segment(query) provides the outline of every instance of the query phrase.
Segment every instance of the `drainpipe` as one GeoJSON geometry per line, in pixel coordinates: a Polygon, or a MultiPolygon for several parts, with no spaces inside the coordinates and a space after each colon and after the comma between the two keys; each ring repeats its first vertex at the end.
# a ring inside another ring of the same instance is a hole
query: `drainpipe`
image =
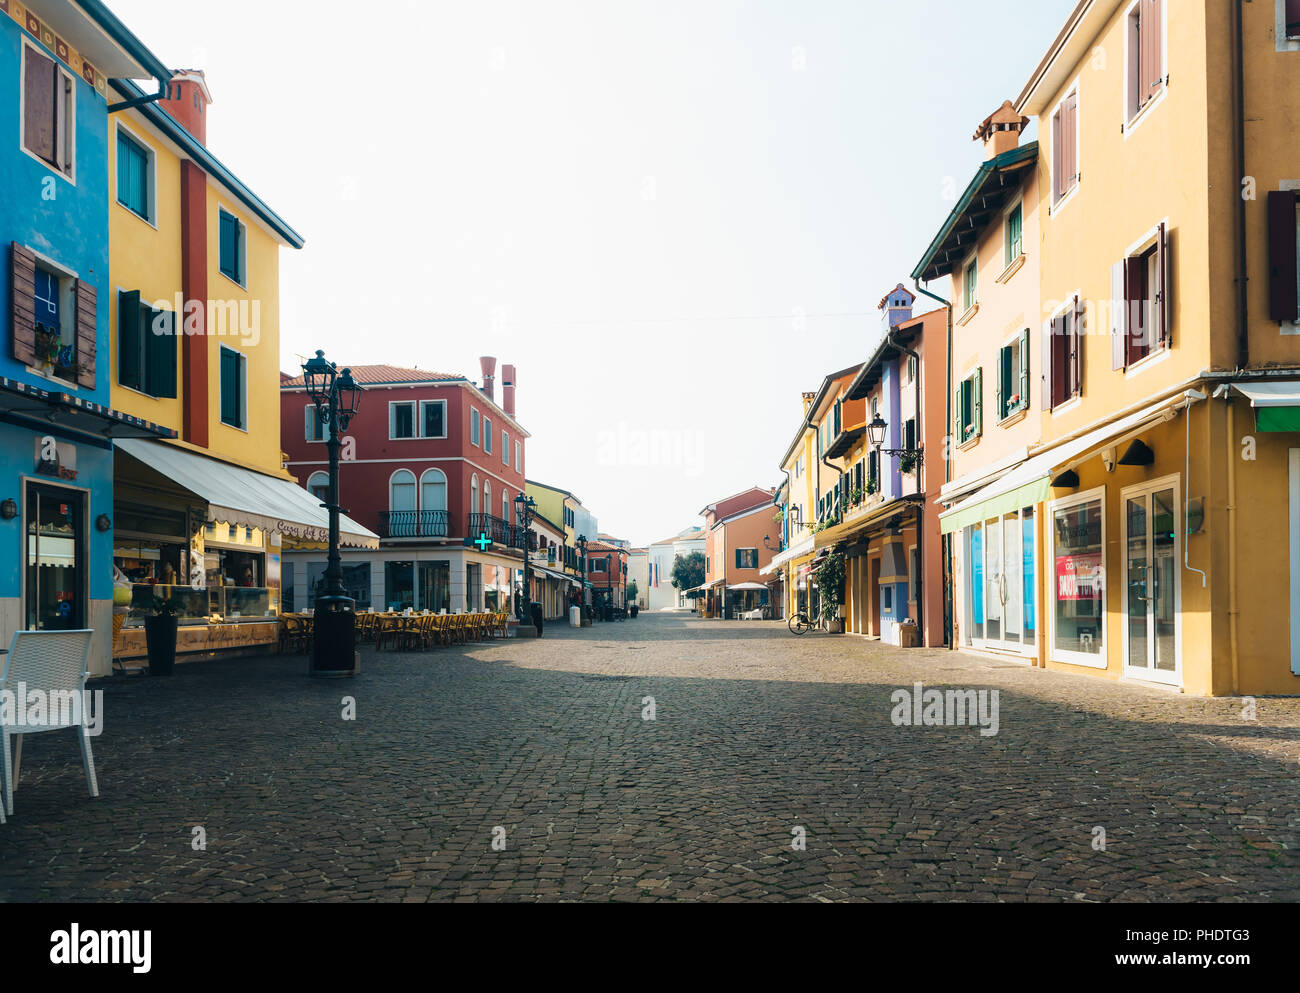
{"type": "Polygon", "coordinates": [[[1236,464],[1235,409],[1230,386],[1223,384],[1214,392],[1213,397],[1226,399],[1226,422],[1227,444],[1225,452],[1227,464],[1227,482],[1228,546],[1229,630],[1231,673],[1231,692],[1235,697],[1239,692],[1239,670],[1238,605],[1236,574],[1237,516],[1236,507],[1236,464]]]}
{"type": "MultiPolygon", "coordinates": [[[[1246,214],[1246,201],[1239,186],[1235,190],[1237,221],[1237,260],[1238,328],[1237,368],[1244,371],[1249,365],[1249,323],[1246,214]]],[[[1245,126],[1245,83],[1242,3],[1246,0],[1239,0],[1233,4],[1234,10],[1235,110],[1235,165],[1239,184],[1246,177],[1245,126]]]]}
{"type": "Polygon", "coordinates": [[[142,96],[107,106],[106,113],[111,114],[157,102],[167,96],[170,86],[170,81],[158,77],[159,91],[155,94],[142,96]]]}
{"type": "MultiPolygon", "coordinates": [[[[924,613],[924,517],[928,499],[922,485],[922,468],[923,458],[918,458],[915,465],[915,470],[918,495],[923,499],[917,510],[917,536],[918,570],[916,595],[917,601],[917,623],[922,647],[929,647],[924,645],[924,629],[923,625],[924,613]]],[[[922,401],[920,384],[922,374],[920,357],[918,353],[897,341],[891,328],[886,337],[895,348],[916,360],[917,373],[914,379],[915,402],[917,426],[915,439],[922,452],[924,447],[921,440],[924,438],[922,401]]]]}
{"type": "MultiPolygon", "coordinates": [[[[914,285],[918,293],[933,299],[945,308],[947,316],[945,414],[944,432],[946,436],[952,422],[952,360],[953,334],[953,304],[922,287],[919,278],[914,278],[914,285]]],[[[952,535],[945,535],[942,539],[941,557],[945,575],[944,590],[945,634],[950,650],[957,650],[954,627],[952,535]]],[[[945,466],[945,482],[951,482],[951,460],[947,458],[945,437],[945,449],[943,453],[945,466]]]]}

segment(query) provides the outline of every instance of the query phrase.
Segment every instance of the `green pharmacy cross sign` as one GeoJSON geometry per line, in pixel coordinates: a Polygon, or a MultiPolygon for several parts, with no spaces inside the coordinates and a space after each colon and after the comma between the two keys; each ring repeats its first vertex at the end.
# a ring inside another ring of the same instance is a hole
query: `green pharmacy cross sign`
{"type": "Polygon", "coordinates": [[[494,543],[486,532],[482,532],[477,539],[465,539],[465,543],[466,547],[476,547],[483,552],[487,551],[494,543]]]}

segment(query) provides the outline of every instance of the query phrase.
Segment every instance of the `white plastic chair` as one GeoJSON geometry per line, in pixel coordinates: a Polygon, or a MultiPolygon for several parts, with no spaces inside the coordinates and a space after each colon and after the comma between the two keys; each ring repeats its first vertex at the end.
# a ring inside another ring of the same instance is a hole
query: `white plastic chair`
{"type": "Polygon", "coordinates": [[[23,735],[78,727],[84,765],[91,798],[99,795],[84,704],[89,655],[93,630],[76,631],[40,632],[23,631],[15,632],[0,682],[0,692],[12,693],[16,702],[13,719],[22,722],[25,702],[16,698],[22,683],[28,694],[38,691],[46,695],[47,703],[61,699],[57,694],[76,693],[79,705],[70,715],[61,707],[47,706],[46,724],[36,728],[20,723],[9,725],[0,724],[0,778],[3,784],[3,802],[0,806],[0,823],[4,809],[13,816],[13,792],[16,787],[21,761],[23,735]],[[18,738],[11,757],[10,736],[18,738]]]}

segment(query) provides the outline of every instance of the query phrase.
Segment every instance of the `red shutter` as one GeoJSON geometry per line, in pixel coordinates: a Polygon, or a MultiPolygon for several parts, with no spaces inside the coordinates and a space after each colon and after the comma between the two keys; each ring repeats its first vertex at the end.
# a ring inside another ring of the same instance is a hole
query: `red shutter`
{"type": "Polygon", "coordinates": [[[1070,350],[1070,342],[1067,336],[1068,332],[1067,316],[1063,314],[1052,319],[1051,344],[1051,391],[1053,408],[1059,406],[1069,398],[1070,392],[1068,378],[1070,350]]]}
{"type": "Polygon", "coordinates": [[[1146,347],[1150,342],[1150,310],[1148,306],[1147,267],[1145,259],[1140,256],[1130,256],[1125,261],[1125,301],[1128,333],[1126,350],[1127,364],[1131,365],[1146,354],[1146,347]]]}
{"type": "Polygon", "coordinates": [[[36,366],[35,341],[35,314],[34,299],[35,255],[30,249],[16,242],[12,244],[11,257],[12,317],[12,353],[15,360],[27,366],[36,366]]]}
{"type": "Polygon", "coordinates": [[[1072,369],[1071,386],[1074,397],[1082,394],[1082,360],[1084,313],[1084,306],[1077,295],[1074,299],[1074,308],[1071,325],[1071,336],[1070,340],[1072,369]]]}
{"type": "Polygon", "coordinates": [[[1052,119],[1053,189],[1053,202],[1059,201],[1062,195],[1063,185],[1063,177],[1062,172],[1064,159],[1062,146],[1063,134],[1063,112],[1059,109],[1052,119]]]}
{"type": "Polygon", "coordinates": [[[1297,271],[1297,193],[1293,191],[1270,191],[1267,201],[1269,256],[1270,320],[1295,322],[1300,316],[1300,276],[1297,271]]]}
{"type": "Polygon", "coordinates": [[[32,48],[24,46],[24,144],[27,149],[52,164],[56,164],[56,128],[55,109],[57,92],[58,72],[54,62],[32,48]]]}
{"type": "Polygon", "coordinates": [[[79,279],[76,283],[76,359],[78,367],[77,385],[87,389],[94,389],[96,382],[97,338],[97,291],[94,286],[79,279]]]}

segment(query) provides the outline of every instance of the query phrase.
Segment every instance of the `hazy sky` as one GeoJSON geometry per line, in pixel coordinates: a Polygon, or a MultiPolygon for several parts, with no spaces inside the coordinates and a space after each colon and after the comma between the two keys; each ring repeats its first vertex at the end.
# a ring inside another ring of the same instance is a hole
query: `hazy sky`
{"type": "Polygon", "coordinates": [[[755,484],[777,485],[779,462],[797,427],[801,392],[816,389],[826,373],[866,359],[880,331],[876,303],[909,273],[953,204],[944,191],[963,189],[984,155],[971,137],[980,120],[1020,90],[1075,0],[589,0],[342,2],[109,0],[112,7],[169,66],[205,69],[213,97],[208,134],[210,149],[308,239],[305,251],[282,253],[281,367],[290,370],[318,347],[341,364],[392,363],[479,377],[480,354],[519,368],[518,416],[528,431],[527,475],[575,491],[608,531],[643,545],[691,527],[704,504],[755,484]]]}

